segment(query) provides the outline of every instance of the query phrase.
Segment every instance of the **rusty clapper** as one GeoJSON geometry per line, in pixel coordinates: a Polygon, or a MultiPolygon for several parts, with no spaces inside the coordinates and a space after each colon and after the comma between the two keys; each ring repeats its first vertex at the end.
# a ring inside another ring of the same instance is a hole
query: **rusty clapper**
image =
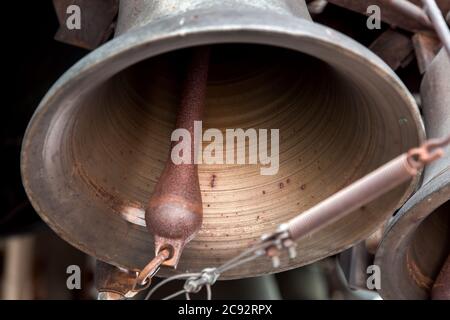
{"type": "MultiPolygon", "coordinates": [[[[155,239],[155,255],[166,248],[171,254],[162,264],[167,266],[176,267],[184,247],[195,235],[199,230],[202,223],[203,209],[199,183],[197,165],[194,160],[198,155],[194,146],[195,140],[191,138],[191,164],[174,164],[170,157],[155,187],[147,207],[145,215],[146,226],[155,239]]],[[[201,121],[205,102],[209,59],[209,47],[199,47],[191,50],[192,51],[182,88],[180,106],[177,116],[176,129],[187,129],[191,137],[194,137],[194,121],[201,121]]],[[[173,142],[172,147],[175,146],[177,142],[173,142]]]]}
{"type": "MultiPolygon", "coordinates": [[[[130,293],[135,293],[148,287],[151,282],[151,278],[159,269],[162,265],[176,268],[184,247],[194,237],[201,227],[203,215],[203,208],[198,177],[198,171],[195,159],[198,155],[196,152],[195,141],[191,138],[191,148],[190,163],[175,164],[170,154],[166,165],[154,189],[146,210],[145,217],[146,225],[150,233],[154,238],[155,257],[137,274],[131,287],[126,285],[130,293]]],[[[186,129],[192,138],[194,134],[194,122],[202,120],[206,93],[209,62],[210,48],[205,46],[191,49],[187,52],[185,73],[181,90],[180,106],[177,114],[176,129],[186,129]]],[[[171,149],[179,142],[175,140],[172,144],[171,149]]]]}

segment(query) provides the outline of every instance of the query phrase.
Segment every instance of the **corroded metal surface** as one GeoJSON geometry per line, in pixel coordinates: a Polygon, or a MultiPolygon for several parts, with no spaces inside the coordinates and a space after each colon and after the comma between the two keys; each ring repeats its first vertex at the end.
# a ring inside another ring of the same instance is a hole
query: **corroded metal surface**
{"type": "MultiPolygon", "coordinates": [[[[155,238],[155,256],[163,248],[170,248],[171,256],[162,265],[176,267],[186,244],[191,241],[201,228],[203,212],[203,208],[198,176],[198,167],[195,160],[199,156],[196,146],[194,121],[202,121],[206,92],[209,62],[209,47],[197,47],[188,52],[186,72],[181,89],[180,107],[177,111],[176,129],[186,129],[191,138],[190,142],[191,148],[190,163],[174,164],[170,154],[164,169],[155,186],[146,210],[145,219],[148,230],[155,238]]],[[[180,142],[174,141],[171,145],[171,150],[180,142]]]]}
{"type": "MultiPolygon", "coordinates": [[[[376,255],[375,263],[379,265],[381,269],[382,281],[380,293],[384,298],[405,299],[423,299],[428,298],[434,282],[450,251],[450,148],[446,147],[446,156],[427,167],[424,172],[424,178],[421,188],[408,200],[389,225],[376,255]]],[[[423,110],[427,133],[430,138],[442,137],[450,134],[450,68],[450,63],[443,49],[426,72],[421,89],[423,104],[423,110]]]]}
{"type": "Polygon", "coordinates": [[[434,300],[450,300],[450,255],[449,255],[446,261],[441,269],[437,278],[433,285],[431,292],[431,298],[434,300]]]}
{"type": "Polygon", "coordinates": [[[131,271],[113,266],[104,262],[98,260],[96,261],[95,278],[95,284],[96,288],[100,295],[100,299],[106,299],[110,300],[114,299],[124,299],[127,295],[134,287],[136,279],[136,272],[131,271]]]}
{"type": "MultiPolygon", "coordinates": [[[[413,98],[388,66],[366,48],[338,32],[310,22],[304,3],[272,1],[240,1],[220,8],[222,1],[214,1],[215,9],[186,6],[184,2],[178,7],[146,21],[139,11],[122,11],[119,17],[120,30],[116,38],[93,52],[70,69],[52,88],[42,102],[29,125],[23,144],[22,173],[27,194],[42,217],[59,235],[80,249],[109,263],[131,269],[142,269],[153,256],[153,242],[145,227],[144,214],[146,205],[166,162],[180,94],[180,58],[184,56],[183,48],[209,44],[212,49],[203,128],[231,128],[280,129],[280,170],[273,176],[260,176],[260,165],[198,165],[199,182],[203,205],[203,225],[194,240],[186,246],[177,271],[198,271],[207,266],[219,265],[243,250],[265,233],[272,232],[277,225],[292,218],[412,147],[419,145],[424,135],[420,116],[413,98]],[[141,22],[128,31],[126,26],[134,25],[124,20],[134,18],[141,22]]],[[[415,179],[317,232],[297,243],[300,256],[290,261],[283,256],[280,268],[275,269],[265,257],[225,273],[223,278],[238,278],[291,269],[339,252],[366,238],[375,231],[410,194],[417,183],[415,179]]],[[[133,1],[138,7],[147,1],[133,1]]],[[[170,271],[161,269],[161,275],[167,275],[170,271]]]]}

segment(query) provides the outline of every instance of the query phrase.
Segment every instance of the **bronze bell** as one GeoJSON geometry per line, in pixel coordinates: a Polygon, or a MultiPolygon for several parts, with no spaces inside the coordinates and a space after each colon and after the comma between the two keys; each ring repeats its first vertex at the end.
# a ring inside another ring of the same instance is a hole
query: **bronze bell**
{"type": "MultiPolygon", "coordinates": [[[[448,146],[444,157],[426,167],[421,188],[410,198],[396,215],[387,228],[376,254],[375,263],[381,267],[381,287],[380,294],[387,299],[424,299],[429,298],[436,279],[450,253],[450,150],[448,146]]],[[[441,137],[450,134],[450,63],[446,53],[443,48],[426,71],[421,87],[421,92],[423,107],[423,111],[427,134],[430,138],[441,137]]],[[[447,282],[447,291],[450,286],[447,282]]]]}
{"type": "MultiPolygon", "coordinates": [[[[148,1],[121,1],[115,38],[79,61],[51,89],[41,103],[27,129],[22,152],[22,175],[27,194],[43,219],[63,238],[78,248],[108,263],[134,270],[142,268],[154,255],[153,240],[144,227],[145,207],[166,162],[179,98],[181,70],[186,48],[209,44],[211,51],[203,128],[279,129],[279,171],[274,175],[260,175],[261,165],[235,165],[200,164],[198,170],[203,206],[203,224],[199,234],[185,247],[177,271],[199,271],[205,267],[218,265],[239,253],[265,233],[274,231],[277,225],[288,220],[417,144],[424,138],[423,126],[414,99],[390,68],[366,48],[336,31],[312,22],[304,2],[281,0],[182,0],[148,1]]],[[[241,278],[294,268],[339,252],[368,237],[403,203],[418,182],[416,178],[411,184],[401,186],[378,200],[298,242],[298,257],[292,260],[282,259],[280,268],[275,269],[265,257],[225,273],[223,278],[241,278]]],[[[162,268],[161,275],[171,272],[162,268]]]]}

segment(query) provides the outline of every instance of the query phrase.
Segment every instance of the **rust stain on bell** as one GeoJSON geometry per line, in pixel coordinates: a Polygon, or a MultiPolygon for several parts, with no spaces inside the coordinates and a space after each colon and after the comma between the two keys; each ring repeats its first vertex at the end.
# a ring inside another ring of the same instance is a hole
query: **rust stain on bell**
{"type": "MultiPolygon", "coordinates": [[[[176,267],[184,247],[195,235],[201,227],[203,215],[202,200],[200,190],[197,165],[194,160],[197,156],[194,146],[195,139],[191,139],[191,163],[174,164],[170,156],[156,186],[147,207],[145,214],[146,226],[155,239],[155,255],[162,249],[168,248],[171,252],[171,256],[162,264],[167,266],[176,267]]],[[[185,78],[183,84],[180,105],[177,116],[176,128],[189,130],[190,137],[194,137],[194,121],[201,121],[204,107],[209,63],[209,47],[198,47],[191,50],[185,78]]],[[[173,142],[171,148],[180,142],[173,142]]]]}

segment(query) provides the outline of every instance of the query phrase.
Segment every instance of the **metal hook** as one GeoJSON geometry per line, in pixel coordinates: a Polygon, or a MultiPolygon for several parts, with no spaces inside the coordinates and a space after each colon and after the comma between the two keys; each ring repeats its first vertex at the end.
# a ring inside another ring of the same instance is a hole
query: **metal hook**
{"type": "Polygon", "coordinates": [[[166,260],[170,258],[171,253],[168,248],[164,248],[139,272],[136,278],[135,284],[132,291],[141,291],[147,289],[151,282],[151,278],[159,271],[160,267],[166,260]]]}
{"type": "Polygon", "coordinates": [[[418,169],[442,157],[445,151],[442,148],[450,143],[450,136],[445,138],[439,139],[431,139],[422,144],[420,147],[411,149],[408,153],[408,161],[410,165],[414,168],[418,169]]]}

